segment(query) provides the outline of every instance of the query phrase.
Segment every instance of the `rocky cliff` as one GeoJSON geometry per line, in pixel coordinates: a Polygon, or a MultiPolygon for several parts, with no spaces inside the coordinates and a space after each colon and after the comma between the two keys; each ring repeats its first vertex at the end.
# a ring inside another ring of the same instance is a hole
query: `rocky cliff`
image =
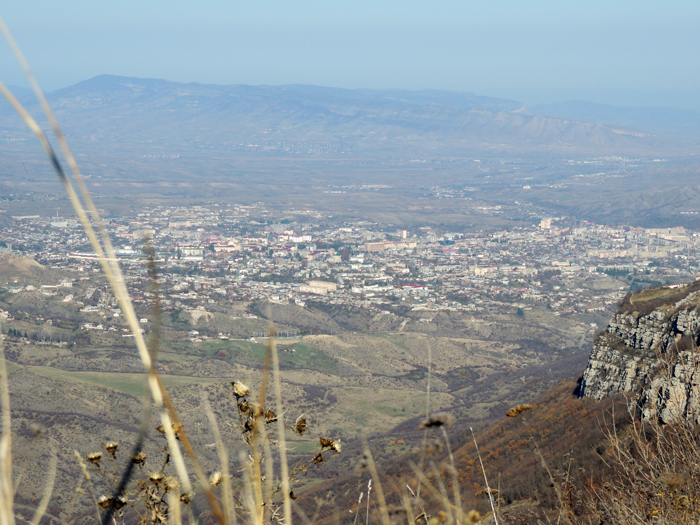
{"type": "Polygon", "coordinates": [[[700,334],[700,285],[697,281],[690,286],[679,290],[654,289],[628,296],[610,322],[606,330],[596,338],[581,384],[581,395],[598,399],[623,394],[627,397],[631,409],[646,418],[658,417],[661,421],[667,423],[680,418],[700,422],[700,355],[697,350],[698,338],[700,334]]]}

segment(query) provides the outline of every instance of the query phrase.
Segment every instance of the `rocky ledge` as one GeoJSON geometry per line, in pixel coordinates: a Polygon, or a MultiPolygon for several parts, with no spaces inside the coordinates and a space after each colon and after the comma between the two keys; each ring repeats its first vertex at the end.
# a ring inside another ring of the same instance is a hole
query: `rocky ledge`
{"type": "Polygon", "coordinates": [[[676,302],[656,306],[657,300],[665,294],[673,301],[684,294],[669,293],[664,290],[647,291],[630,298],[613,317],[605,331],[597,336],[581,384],[581,396],[599,399],[624,394],[627,398],[631,409],[645,418],[658,418],[665,423],[681,419],[700,423],[700,355],[697,350],[698,338],[700,330],[700,291],[690,291],[698,286],[692,286],[689,293],[676,302]],[[642,312],[649,309],[650,304],[657,307],[645,314],[633,309],[637,306],[642,312]],[[645,297],[654,298],[655,303],[648,299],[645,305],[645,297]]]}

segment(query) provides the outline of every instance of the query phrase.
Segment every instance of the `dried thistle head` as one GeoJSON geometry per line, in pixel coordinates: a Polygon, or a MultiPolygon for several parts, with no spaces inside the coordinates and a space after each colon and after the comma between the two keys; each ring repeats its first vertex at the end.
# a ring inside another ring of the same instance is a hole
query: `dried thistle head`
{"type": "Polygon", "coordinates": [[[240,413],[249,417],[253,417],[253,411],[248,402],[244,400],[240,402],[237,406],[240,413]]]}
{"type": "Polygon", "coordinates": [[[210,477],[209,481],[212,486],[216,486],[220,484],[222,480],[222,475],[220,471],[215,471],[217,472],[212,473],[210,477]]]}
{"type": "Polygon", "coordinates": [[[146,459],[146,453],[142,452],[138,452],[132,459],[132,462],[135,464],[140,465],[144,464],[146,459]]]}
{"type": "Polygon", "coordinates": [[[265,420],[266,424],[268,424],[277,421],[277,416],[274,411],[270,410],[271,409],[267,409],[263,412],[263,416],[265,420]]]}
{"type": "Polygon", "coordinates": [[[483,489],[481,490],[474,495],[478,497],[485,494],[497,495],[500,491],[497,489],[483,489]]]}
{"type": "Polygon", "coordinates": [[[474,525],[482,520],[482,517],[477,510],[472,510],[466,514],[466,519],[465,524],[468,525],[474,525]]]}
{"type": "Polygon", "coordinates": [[[246,385],[240,381],[234,380],[231,384],[233,391],[234,396],[238,399],[250,394],[250,388],[246,385]]]}
{"type": "MultiPolygon", "coordinates": [[[[174,433],[177,440],[181,440],[181,434],[183,431],[183,427],[182,423],[172,423],[172,429],[174,433]]],[[[155,428],[161,435],[165,435],[165,431],[163,426],[164,425],[160,424],[155,427],[155,428]]]]}
{"type": "Polygon", "coordinates": [[[297,434],[302,435],[304,434],[307,428],[307,421],[305,417],[305,415],[301,414],[297,419],[294,425],[294,430],[297,434]]]}
{"type": "Polygon", "coordinates": [[[319,464],[326,460],[325,459],[321,452],[314,457],[313,461],[315,464],[319,464]]]}
{"type": "Polygon", "coordinates": [[[518,405],[512,408],[506,412],[506,416],[509,417],[516,417],[522,413],[528,410],[532,409],[532,405],[526,404],[524,405],[518,405]]]}
{"type": "Polygon", "coordinates": [[[87,461],[96,465],[99,465],[102,456],[102,452],[94,452],[86,455],[86,459],[87,461]]]}
{"type": "Polygon", "coordinates": [[[340,441],[332,438],[326,438],[322,437],[319,439],[322,449],[328,449],[337,453],[341,453],[341,445],[340,441]]]}
{"type": "Polygon", "coordinates": [[[183,427],[182,423],[178,422],[179,423],[173,423],[173,429],[175,436],[177,440],[181,440],[182,435],[184,431],[184,427],[183,427]]]}
{"type": "Polygon", "coordinates": [[[166,490],[175,490],[179,489],[181,485],[179,479],[175,476],[165,476],[164,480],[164,484],[166,488],[166,490]]]}
{"type": "Polygon", "coordinates": [[[164,475],[162,472],[158,471],[156,472],[152,472],[148,474],[148,478],[153,484],[158,485],[164,479],[164,475]]]}
{"type": "Polygon", "coordinates": [[[192,496],[188,493],[182,493],[180,499],[180,500],[183,504],[188,505],[192,502],[192,496]]]}
{"type": "Polygon", "coordinates": [[[117,449],[118,449],[119,443],[114,441],[110,441],[104,445],[104,449],[113,457],[115,457],[117,449]]]}
{"type": "Polygon", "coordinates": [[[114,509],[119,510],[124,507],[128,503],[126,499],[122,496],[115,499],[111,497],[108,497],[103,495],[97,500],[97,504],[103,509],[107,509],[112,505],[114,509]]]}
{"type": "Polygon", "coordinates": [[[420,428],[435,428],[444,426],[449,427],[454,423],[454,418],[451,414],[444,412],[440,412],[438,413],[432,414],[425,419],[420,425],[420,428]]]}

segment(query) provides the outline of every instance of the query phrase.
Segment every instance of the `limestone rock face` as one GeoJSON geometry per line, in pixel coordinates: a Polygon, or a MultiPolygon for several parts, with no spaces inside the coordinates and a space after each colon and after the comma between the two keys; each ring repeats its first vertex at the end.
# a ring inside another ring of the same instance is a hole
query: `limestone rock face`
{"type": "Polygon", "coordinates": [[[597,337],[581,383],[581,395],[598,399],[623,394],[627,397],[631,408],[646,418],[657,418],[666,423],[680,419],[691,420],[700,423],[700,356],[696,350],[700,331],[699,292],[693,292],[674,305],[665,305],[644,316],[636,312],[615,314],[604,332],[597,337]]]}

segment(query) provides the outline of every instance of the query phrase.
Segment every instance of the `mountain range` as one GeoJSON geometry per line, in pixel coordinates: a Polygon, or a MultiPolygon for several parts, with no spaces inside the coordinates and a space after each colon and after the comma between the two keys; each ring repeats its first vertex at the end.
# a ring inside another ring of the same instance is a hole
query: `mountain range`
{"type": "MultiPolygon", "coordinates": [[[[564,103],[530,108],[516,101],[462,93],[428,90],[423,91],[346,89],[302,85],[268,86],[187,84],[158,80],[103,75],[48,93],[48,98],[71,140],[97,145],[103,143],[199,146],[228,149],[257,148],[264,150],[271,145],[305,145],[300,149],[351,153],[405,155],[417,154],[462,155],[477,151],[522,153],[539,152],[572,154],[683,155],[696,153],[700,134],[700,114],[688,111],[644,108],[635,110],[579,103],[564,103]]],[[[28,136],[25,128],[5,102],[0,107],[0,133],[8,137],[28,136]]],[[[18,89],[18,95],[33,114],[40,115],[39,107],[25,89],[18,89]]]]}

